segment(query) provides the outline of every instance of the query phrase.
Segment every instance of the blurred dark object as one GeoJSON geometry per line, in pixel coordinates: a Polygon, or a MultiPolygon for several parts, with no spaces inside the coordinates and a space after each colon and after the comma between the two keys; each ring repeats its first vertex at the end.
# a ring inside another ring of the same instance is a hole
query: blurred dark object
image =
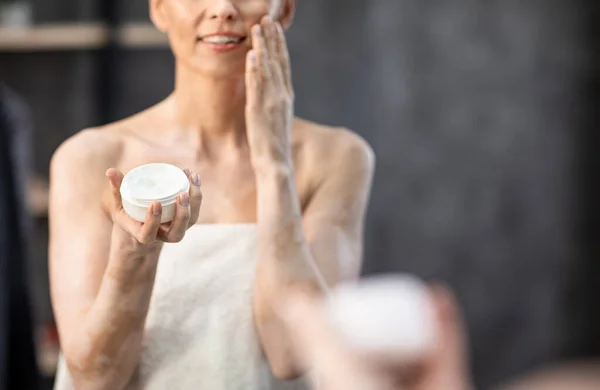
{"type": "MultiPolygon", "coordinates": [[[[19,214],[18,223],[21,226],[22,232],[27,239],[31,230],[31,219],[28,209],[28,191],[33,169],[33,158],[32,154],[33,136],[31,119],[31,112],[29,108],[22,98],[6,86],[0,83],[0,99],[2,106],[2,111],[8,150],[6,152],[11,162],[12,172],[14,172],[14,187],[9,187],[14,189],[16,197],[15,201],[17,205],[16,208],[19,214]]],[[[9,182],[2,182],[3,185],[9,182]]]]}
{"type": "Polygon", "coordinates": [[[97,21],[101,19],[101,0],[31,0],[33,4],[33,18],[36,23],[76,22],[97,21]]]}
{"type": "Polygon", "coordinates": [[[20,180],[22,170],[27,168],[27,153],[15,153],[23,148],[22,144],[24,139],[21,135],[29,130],[20,119],[19,113],[15,111],[20,105],[17,97],[4,86],[0,86],[0,389],[37,389],[40,381],[34,350],[33,330],[25,263],[26,259],[25,246],[27,231],[26,224],[21,221],[26,220],[25,203],[25,180],[20,180]]]}
{"type": "Polygon", "coordinates": [[[600,165],[600,134],[598,130],[600,115],[598,108],[600,101],[600,73],[598,67],[600,56],[600,43],[597,38],[600,31],[600,3],[596,1],[586,1],[586,18],[582,24],[591,53],[590,60],[591,71],[587,73],[581,84],[581,93],[585,98],[579,109],[579,115],[582,126],[576,134],[578,143],[577,155],[579,156],[578,173],[578,185],[576,191],[578,198],[578,246],[580,254],[576,260],[572,262],[568,276],[568,287],[564,299],[566,307],[564,337],[564,358],[593,358],[600,359],[600,314],[596,300],[600,295],[600,206],[598,200],[600,196],[600,183],[598,176],[600,165]]]}

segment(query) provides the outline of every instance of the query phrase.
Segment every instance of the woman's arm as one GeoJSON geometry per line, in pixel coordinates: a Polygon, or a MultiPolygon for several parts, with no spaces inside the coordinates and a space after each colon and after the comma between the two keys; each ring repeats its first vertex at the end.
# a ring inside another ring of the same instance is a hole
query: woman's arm
{"type": "Polygon", "coordinates": [[[113,225],[102,206],[101,194],[105,193],[106,184],[102,179],[107,165],[104,157],[90,153],[103,138],[89,133],[83,133],[68,141],[55,154],[51,163],[50,210],[50,246],[49,251],[51,294],[63,352],[74,386],[79,389],[123,389],[130,378],[138,361],[143,326],[150,298],[160,248],[152,248],[144,253],[138,249],[121,229],[113,225]]]}
{"type": "Polygon", "coordinates": [[[256,322],[263,346],[275,375],[281,379],[292,379],[301,374],[302,370],[296,363],[292,351],[292,346],[287,333],[275,310],[281,296],[292,286],[320,293],[340,281],[358,277],[360,271],[363,245],[363,227],[374,167],[374,157],[367,144],[346,132],[336,145],[338,152],[326,158],[337,162],[325,174],[325,179],[314,195],[302,218],[292,167],[288,162],[274,161],[263,171],[257,171],[258,199],[258,220],[259,234],[258,251],[259,261],[257,269],[254,303],[256,322]]]}
{"type": "Polygon", "coordinates": [[[254,296],[254,315],[261,342],[275,376],[284,379],[291,379],[302,373],[294,359],[288,334],[275,312],[278,301],[290,287],[299,287],[320,293],[343,278],[356,277],[360,271],[363,221],[369,195],[374,165],[373,153],[364,141],[346,131],[338,131],[326,138],[327,146],[315,157],[319,162],[320,185],[312,197],[303,217],[294,180],[291,146],[293,92],[287,48],[281,26],[266,17],[252,31],[253,50],[248,54],[246,80],[247,95],[246,116],[248,139],[257,182],[258,201],[258,259],[254,296]]]}
{"type": "MultiPolygon", "coordinates": [[[[114,225],[103,206],[102,198],[107,184],[104,178],[105,168],[115,162],[116,158],[106,156],[106,150],[119,151],[118,145],[108,145],[105,136],[91,132],[85,132],[66,142],[56,153],[51,164],[50,215],[50,271],[52,299],[61,340],[61,346],[74,386],[79,389],[118,390],[125,387],[138,364],[145,320],[151,296],[161,246],[156,239],[160,224],[160,214],[149,212],[146,223],[137,225],[119,212],[119,188],[122,175],[113,169],[110,174],[115,202],[114,225]]],[[[190,218],[189,207],[178,207],[175,223],[187,226],[190,218]]]]}

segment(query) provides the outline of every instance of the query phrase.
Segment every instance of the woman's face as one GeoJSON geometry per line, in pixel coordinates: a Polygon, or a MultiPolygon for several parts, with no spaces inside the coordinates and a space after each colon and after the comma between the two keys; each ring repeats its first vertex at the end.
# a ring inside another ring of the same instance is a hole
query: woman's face
{"type": "Polygon", "coordinates": [[[177,61],[196,72],[207,74],[216,77],[228,77],[244,74],[246,53],[251,49],[250,32],[252,26],[258,23],[266,15],[271,15],[287,27],[293,14],[294,0],[150,0],[151,17],[157,27],[168,34],[171,46],[177,61]]]}

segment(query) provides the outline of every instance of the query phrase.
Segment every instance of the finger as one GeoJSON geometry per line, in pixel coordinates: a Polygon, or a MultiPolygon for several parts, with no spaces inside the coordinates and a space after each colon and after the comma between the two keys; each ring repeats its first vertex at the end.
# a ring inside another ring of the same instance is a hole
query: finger
{"type": "Polygon", "coordinates": [[[113,222],[115,223],[130,234],[136,236],[142,226],[142,223],[131,218],[125,211],[122,204],[122,198],[120,193],[120,189],[124,176],[120,171],[114,168],[107,169],[106,175],[109,180],[111,188],[111,192],[114,204],[113,217],[113,222]]]}
{"type": "Polygon", "coordinates": [[[190,219],[188,224],[188,228],[189,227],[197,223],[199,218],[199,214],[201,207],[203,197],[200,177],[198,173],[193,173],[188,176],[190,183],[190,219]]]}
{"type": "Polygon", "coordinates": [[[468,359],[467,352],[467,339],[465,327],[457,300],[451,289],[443,285],[436,285],[431,287],[431,292],[436,312],[438,352],[435,358],[438,369],[455,371],[458,370],[465,371],[468,359]]]}
{"type": "Polygon", "coordinates": [[[251,107],[254,102],[255,102],[257,98],[256,94],[258,89],[260,76],[258,68],[257,55],[255,50],[250,50],[247,55],[246,60],[246,75],[245,79],[248,103],[251,107]]]}
{"type": "Polygon", "coordinates": [[[264,16],[261,21],[261,25],[266,46],[267,54],[269,59],[276,59],[277,48],[276,37],[277,32],[275,28],[274,22],[270,16],[264,16]]]}
{"type": "MultiPolygon", "coordinates": [[[[256,65],[259,75],[263,77],[267,77],[268,75],[267,60],[268,62],[268,52],[265,40],[262,25],[258,24],[253,26],[251,31],[252,33],[252,39],[253,49],[256,54],[256,65]]],[[[260,78],[258,81],[261,82],[260,78]]]]}
{"type": "Polygon", "coordinates": [[[165,234],[160,231],[159,236],[163,241],[173,243],[180,242],[184,237],[190,221],[190,195],[186,191],[178,195],[176,210],[174,218],[165,234]]]}
{"type": "Polygon", "coordinates": [[[266,57],[266,67],[271,77],[278,83],[283,84],[283,74],[277,51],[277,31],[272,18],[267,15],[261,21],[261,23],[267,56],[266,57]]]}
{"type": "Polygon", "coordinates": [[[156,242],[157,233],[160,226],[160,222],[162,213],[162,206],[160,202],[153,202],[148,208],[145,221],[140,227],[135,237],[140,244],[150,244],[156,242]]]}
{"type": "Polygon", "coordinates": [[[275,23],[276,36],[275,38],[277,59],[279,63],[282,75],[283,80],[286,86],[287,91],[293,96],[293,88],[291,74],[291,67],[288,48],[287,45],[284,32],[282,27],[279,23],[275,23]]]}
{"type": "Polygon", "coordinates": [[[124,176],[120,171],[114,168],[111,168],[106,171],[106,176],[108,179],[110,184],[112,197],[114,202],[115,212],[121,211],[123,207],[122,204],[122,200],[120,192],[120,189],[124,176]]]}

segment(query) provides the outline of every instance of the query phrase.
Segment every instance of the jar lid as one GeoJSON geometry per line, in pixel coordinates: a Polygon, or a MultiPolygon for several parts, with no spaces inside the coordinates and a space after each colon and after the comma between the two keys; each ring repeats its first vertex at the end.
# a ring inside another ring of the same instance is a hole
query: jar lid
{"type": "Polygon", "coordinates": [[[136,203],[149,203],[154,201],[167,202],[177,197],[179,193],[189,191],[189,181],[184,172],[174,165],[162,163],[151,163],[136,167],[127,173],[122,182],[120,191],[123,198],[136,203]]]}

